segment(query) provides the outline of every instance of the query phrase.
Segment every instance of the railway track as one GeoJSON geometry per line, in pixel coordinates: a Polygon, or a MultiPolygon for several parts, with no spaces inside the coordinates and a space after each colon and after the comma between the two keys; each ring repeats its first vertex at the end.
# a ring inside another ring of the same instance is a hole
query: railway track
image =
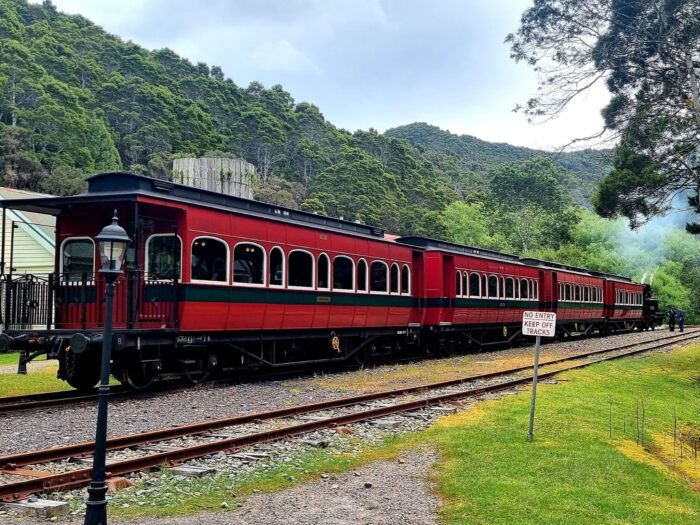
{"type": "MultiPolygon", "coordinates": [[[[216,420],[203,421],[198,423],[108,439],[108,468],[109,476],[118,476],[142,470],[175,464],[221,452],[233,451],[252,445],[284,439],[327,428],[380,418],[389,415],[412,411],[527,385],[533,378],[527,373],[532,367],[525,366],[435,383],[386,391],[216,420]]],[[[80,468],[75,466],[89,461],[94,445],[93,441],[0,457],[0,478],[16,477],[20,481],[0,484],[0,501],[10,502],[25,498],[30,494],[75,488],[88,485],[91,475],[91,467],[80,468]]],[[[596,363],[658,349],[700,338],[700,329],[691,333],[677,334],[646,343],[636,343],[559,358],[542,363],[539,377],[545,379],[565,371],[577,369],[596,363]],[[585,360],[562,367],[554,366],[562,363],[585,360]]]]}
{"type": "MultiPolygon", "coordinates": [[[[50,392],[0,397],[0,414],[4,413],[50,407],[58,407],[97,399],[97,391],[83,392],[76,390],[50,392]]],[[[147,391],[135,391],[127,386],[115,385],[110,388],[110,399],[146,397],[193,387],[192,383],[180,380],[170,380],[157,383],[147,391]]],[[[291,369],[283,372],[268,372],[257,374],[248,374],[244,377],[233,376],[226,378],[211,380],[201,384],[205,386],[209,385],[230,384],[236,382],[253,382],[259,380],[264,380],[297,377],[302,371],[291,369]]],[[[658,342],[678,335],[653,340],[658,342]]],[[[688,329],[687,334],[694,333],[688,329]]],[[[415,357],[408,360],[414,361],[415,357]]]]}

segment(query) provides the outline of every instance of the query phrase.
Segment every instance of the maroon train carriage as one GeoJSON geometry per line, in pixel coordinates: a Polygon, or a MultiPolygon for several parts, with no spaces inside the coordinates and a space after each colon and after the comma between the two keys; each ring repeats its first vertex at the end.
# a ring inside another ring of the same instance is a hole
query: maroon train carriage
{"type": "MultiPolygon", "coordinates": [[[[105,286],[98,271],[94,237],[111,218],[114,208],[131,238],[124,275],[116,281],[112,374],[137,388],[145,388],[158,376],[175,373],[197,381],[215,371],[353,360],[410,353],[430,353],[454,343],[481,345],[518,337],[521,315],[525,309],[556,309],[561,333],[639,327],[643,310],[637,307],[641,286],[618,277],[420,237],[393,238],[382,229],[126,173],[106,173],[89,178],[86,195],[2,201],[4,235],[6,208],[56,215],[56,271],[48,275],[15,275],[4,259],[0,262],[3,333],[0,337],[0,351],[21,350],[20,367],[40,354],[59,361],[59,376],[77,388],[88,389],[98,382],[105,286]]],[[[649,289],[641,298],[646,306],[652,302],[649,289]]]]}
{"type": "Polygon", "coordinates": [[[113,374],[136,387],[145,387],[158,375],[174,372],[197,380],[212,370],[366,358],[366,354],[383,353],[419,339],[412,295],[415,277],[412,267],[414,250],[386,239],[381,229],[129,174],[111,173],[91,177],[87,194],[71,197],[3,201],[2,207],[56,215],[56,272],[49,275],[4,275],[4,343],[34,356],[44,353],[60,361],[59,376],[78,388],[92,387],[98,380],[101,332],[104,322],[104,282],[98,272],[93,239],[115,210],[131,238],[124,276],[116,282],[113,374]]]}

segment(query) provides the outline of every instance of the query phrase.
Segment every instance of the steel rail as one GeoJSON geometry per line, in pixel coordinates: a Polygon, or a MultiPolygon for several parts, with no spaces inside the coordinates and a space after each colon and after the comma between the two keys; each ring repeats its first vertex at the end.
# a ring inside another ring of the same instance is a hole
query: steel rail
{"type": "MultiPolygon", "coordinates": [[[[172,465],[218,452],[234,450],[253,444],[263,443],[296,436],[313,431],[377,418],[392,414],[410,411],[463,398],[478,396],[486,393],[500,391],[527,384],[533,378],[524,377],[509,381],[462,391],[397,404],[323,419],[253,434],[230,438],[114,462],[108,464],[109,476],[116,476],[165,465],[172,465]]],[[[36,478],[0,486],[0,501],[15,501],[33,493],[83,486],[90,481],[91,467],[60,474],[39,473],[36,478]]],[[[699,338],[700,334],[693,334],[679,340],[655,344],[651,346],[539,374],[541,378],[552,377],[560,373],[585,367],[595,364],[665,347],[681,342],[699,338]]],[[[269,417],[273,413],[303,413],[313,406],[323,405],[315,411],[325,409],[332,401],[311,405],[306,405],[256,415],[269,417]]],[[[368,396],[377,397],[381,392],[358,397],[342,399],[343,405],[360,403],[368,396]]],[[[206,425],[212,423],[208,421],[186,427],[197,426],[203,432],[206,425]]],[[[456,384],[464,380],[454,380],[435,384],[448,386],[444,383],[456,384]]],[[[430,389],[431,385],[411,388],[411,390],[430,389]]],[[[138,444],[144,444],[143,437],[149,433],[137,435],[143,439],[138,444]]],[[[549,365],[571,358],[548,362],[549,365]]],[[[403,392],[408,389],[399,389],[391,392],[403,392]]],[[[591,355],[599,354],[605,351],[595,351],[591,355]]],[[[607,352],[613,352],[618,349],[608,349],[607,352]]],[[[181,430],[185,427],[178,427],[172,430],[181,430]]],[[[124,436],[128,438],[136,436],[124,436]]]]}
{"type": "MultiPolygon", "coordinates": [[[[76,390],[49,392],[0,397],[0,413],[19,411],[89,401],[97,398],[96,392],[83,392],[76,390]]],[[[136,391],[128,387],[120,385],[113,386],[110,393],[110,398],[125,398],[142,397],[155,394],[171,392],[193,387],[191,383],[179,380],[169,380],[158,383],[148,390],[136,391]]],[[[291,374],[297,374],[301,371],[292,369],[284,372],[255,374],[244,377],[232,377],[214,380],[202,383],[203,386],[210,385],[229,384],[233,382],[242,380],[247,383],[261,379],[273,379],[279,377],[287,377],[291,374]]],[[[659,341],[682,336],[678,334],[639,343],[632,343],[621,348],[659,341]]],[[[689,330],[682,335],[699,332],[700,330],[689,330]]]]}
{"type": "MultiPolygon", "coordinates": [[[[250,423],[254,421],[274,419],[296,415],[300,415],[329,409],[340,408],[355,404],[445,388],[465,383],[510,375],[531,369],[533,365],[524,366],[467,376],[450,380],[371,393],[261,412],[205,421],[129,435],[115,437],[108,439],[107,446],[110,451],[128,448],[154,442],[199,434],[218,429],[250,423]]],[[[90,454],[95,446],[93,440],[74,444],[32,451],[0,457],[0,470],[12,469],[28,465],[53,461],[90,454]]],[[[671,339],[683,341],[700,337],[700,330],[698,333],[678,335],[642,343],[632,343],[616,347],[563,357],[540,363],[541,367],[580,359],[671,339]]]]}

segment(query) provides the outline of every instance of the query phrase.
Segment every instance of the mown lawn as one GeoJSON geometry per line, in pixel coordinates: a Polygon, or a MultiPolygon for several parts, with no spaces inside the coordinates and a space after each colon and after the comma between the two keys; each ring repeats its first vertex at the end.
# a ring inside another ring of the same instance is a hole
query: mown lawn
{"type": "Polygon", "coordinates": [[[691,459],[680,460],[662,452],[672,440],[674,407],[680,421],[700,423],[700,345],[685,350],[602,364],[563,375],[569,381],[555,385],[540,385],[538,396],[535,442],[526,442],[529,401],[529,392],[480,405],[476,410],[446,418],[420,438],[436,444],[443,457],[434,475],[438,490],[444,498],[442,517],[446,524],[618,524],[627,523],[657,525],[700,522],[700,467],[691,459]],[[643,399],[645,448],[637,444],[637,403],[640,402],[639,439],[641,444],[641,404],[643,399]],[[612,405],[612,435],[610,439],[610,401],[612,405]]]}
{"type": "Polygon", "coordinates": [[[47,361],[43,359],[32,362],[28,366],[28,375],[20,375],[16,374],[16,368],[18,361],[18,353],[0,355],[0,366],[8,366],[13,368],[0,373],[0,397],[55,391],[60,391],[73,389],[65,382],[57,379],[56,376],[58,365],[58,361],[47,361]]]}
{"type": "Polygon", "coordinates": [[[526,442],[530,390],[500,400],[484,402],[466,412],[442,418],[436,427],[422,433],[387,440],[384,446],[372,449],[359,446],[351,453],[323,450],[300,454],[270,470],[251,473],[240,479],[223,474],[213,478],[178,481],[164,474],[162,485],[136,487],[115,495],[110,508],[117,517],[181,515],[216,509],[226,500],[232,509],[253,490],[274,491],[317,477],[322,473],[348,470],[374,460],[391,459],[412,446],[437,448],[442,457],[431,476],[442,501],[441,522],[451,525],[462,524],[642,524],[657,525],[700,522],[700,468],[685,448],[685,460],[673,456],[672,437],[674,408],[681,424],[700,419],[700,345],[683,350],[606,363],[562,375],[560,384],[540,384],[534,443],[526,442]],[[637,405],[644,401],[644,444],[636,428],[637,405]],[[610,427],[610,402],[612,402],[612,423],[610,427]]]}

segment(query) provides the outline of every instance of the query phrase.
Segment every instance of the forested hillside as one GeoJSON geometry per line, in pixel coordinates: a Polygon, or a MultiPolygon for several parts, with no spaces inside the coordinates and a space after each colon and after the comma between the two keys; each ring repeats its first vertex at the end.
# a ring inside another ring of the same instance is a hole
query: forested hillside
{"type": "Polygon", "coordinates": [[[405,140],[410,144],[458,158],[462,172],[481,174],[485,177],[495,168],[506,163],[525,161],[539,156],[551,158],[557,165],[565,170],[561,172],[561,182],[578,204],[588,206],[590,202],[590,198],[596,186],[610,171],[612,164],[612,152],[608,150],[596,150],[590,149],[572,152],[555,153],[515,146],[503,143],[492,143],[467,135],[457,135],[426,123],[414,123],[387,130],[385,135],[405,140]]]}
{"type": "MultiPolygon", "coordinates": [[[[221,68],[201,63],[193,64],[167,49],[152,51],[110,35],[83,17],[60,14],[49,1],[40,6],[21,0],[0,0],[0,172],[3,184],[65,195],[82,190],[86,173],[121,168],[160,177],[171,177],[169,165],[174,156],[217,154],[240,156],[257,165],[259,177],[255,195],[260,199],[382,225],[393,231],[446,235],[438,216],[449,203],[483,189],[493,168],[504,163],[533,157],[530,150],[480,141],[467,142],[430,127],[437,140],[426,140],[427,132],[399,138],[400,129],[384,136],[372,130],[350,133],[329,123],[315,105],[296,101],[279,84],[268,89],[255,82],[244,88],[225,76],[221,68]],[[447,136],[455,145],[445,147],[447,136]],[[422,145],[416,148],[401,138],[422,145]]],[[[574,171],[559,173],[577,203],[588,197],[587,181],[582,194],[575,181],[581,176],[588,181],[591,172],[599,173],[598,153],[581,153],[579,162],[566,166],[574,171]]]]}

